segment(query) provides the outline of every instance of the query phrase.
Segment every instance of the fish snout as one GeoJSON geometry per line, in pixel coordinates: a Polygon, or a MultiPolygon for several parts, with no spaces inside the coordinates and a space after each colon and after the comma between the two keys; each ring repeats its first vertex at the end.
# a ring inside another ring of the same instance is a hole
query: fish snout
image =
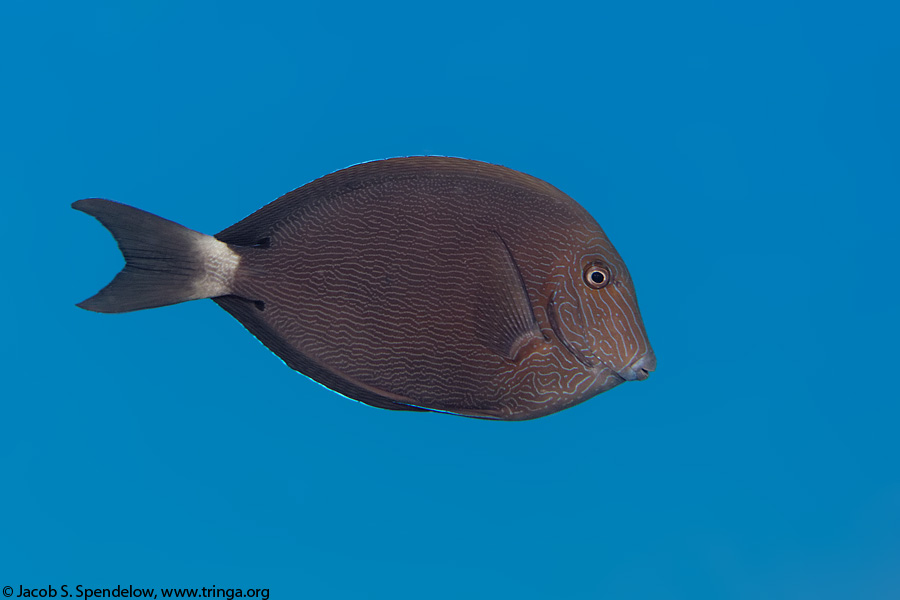
{"type": "Polygon", "coordinates": [[[640,380],[644,380],[648,378],[650,373],[656,369],[656,360],[655,355],[652,350],[637,359],[618,373],[623,378],[627,381],[640,380]]]}

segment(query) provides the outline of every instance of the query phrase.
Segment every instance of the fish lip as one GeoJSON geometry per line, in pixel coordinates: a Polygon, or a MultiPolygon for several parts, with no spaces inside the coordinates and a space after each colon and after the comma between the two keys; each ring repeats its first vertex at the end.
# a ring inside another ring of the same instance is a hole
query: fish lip
{"type": "Polygon", "coordinates": [[[655,356],[651,351],[639,357],[630,364],[616,373],[626,381],[642,381],[647,379],[651,372],[655,370],[655,356]]]}

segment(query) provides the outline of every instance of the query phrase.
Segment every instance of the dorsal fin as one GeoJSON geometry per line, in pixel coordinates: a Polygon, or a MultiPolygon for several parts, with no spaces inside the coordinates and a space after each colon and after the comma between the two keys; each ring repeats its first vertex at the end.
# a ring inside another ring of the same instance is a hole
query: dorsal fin
{"type": "Polygon", "coordinates": [[[285,194],[238,222],[215,235],[217,239],[233,245],[251,246],[268,237],[279,222],[286,220],[295,211],[303,209],[309,201],[327,199],[348,192],[386,181],[427,177],[448,177],[452,176],[484,179],[552,196],[565,196],[557,188],[537,178],[502,166],[460,158],[432,156],[415,156],[394,158],[358,164],[327,175],[285,194]]]}

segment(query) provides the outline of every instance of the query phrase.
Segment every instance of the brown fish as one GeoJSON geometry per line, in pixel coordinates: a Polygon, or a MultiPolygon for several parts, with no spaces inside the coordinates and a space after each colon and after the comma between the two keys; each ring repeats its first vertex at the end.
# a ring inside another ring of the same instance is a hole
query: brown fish
{"type": "Polygon", "coordinates": [[[288,193],[215,236],[205,235],[137,209],[103,199],[79,200],[72,207],[94,216],[113,233],[127,264],[108,286],[78,306],[96,312],[125,312],[203,298],[213,298],[289,366],[345,396],[380,408],[447,412],[464,416],[510,420],[531,419],[562,410],[629,380],[644,380],[657,362],[643,327],[630,274],[606,235],[587,211],[565,194],[541,180],[504,167],[457,158],[409,157],[365,163],[336,172],[288,193]]]}

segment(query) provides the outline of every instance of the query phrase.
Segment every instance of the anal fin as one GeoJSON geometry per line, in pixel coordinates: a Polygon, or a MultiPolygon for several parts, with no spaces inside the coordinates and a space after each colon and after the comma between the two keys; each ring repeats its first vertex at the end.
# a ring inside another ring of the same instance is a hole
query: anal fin
{"type": "Polygon", "coordinates": [[[233,295],[212,298],[217,304],[228,312],[288,366],[293,369],[336,392],[349,398],[379,408],[406,411],[420,411],[429,410],[404,401],[391,398],[356,383],[320,364],[300,351],[283,338],[267,320],[265,304],[233,295]]]}

